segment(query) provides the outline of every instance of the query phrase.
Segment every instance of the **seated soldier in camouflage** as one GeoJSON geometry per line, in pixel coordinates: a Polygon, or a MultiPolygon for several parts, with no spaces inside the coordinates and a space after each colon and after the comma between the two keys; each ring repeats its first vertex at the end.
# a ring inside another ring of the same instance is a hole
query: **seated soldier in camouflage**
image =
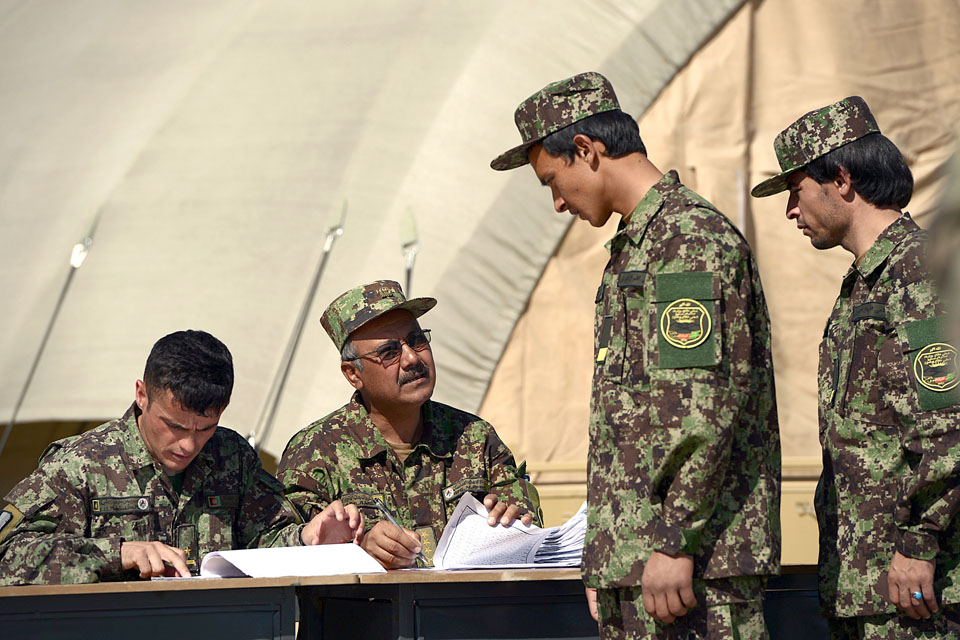
{"type": "Polygon", "coordinates": [[[6,496],[7,504],[0,514],[0,584],[77,583],[177,575],[185,577],[198,572],[200,558],[207,552],[228,549],[355,541],[363,530],[362,517],[354,506],[333,502],[307,524],[282,494],[280,484],[262,468],[258,456],[238,433],[218,426],[219,417],[229,402],[234,380],[231,353],[218,339],[202,331],[182,331],[164,337],[155,344],[146,363],[143,379],[136,382],[136,401],[121,418],[48,446],[37,469],[6,496]]]}
{"type": "Polygon", "coordinates": [[[430,400],[435,384],[436,373],[429,343],[429,331],[420,328],[417,318],[437,304],[431,297],[406,300],[396,281],[380,281],[350,290],[332,301],[320,321],[342,355],[341,372],[356,391],[348,404],[297,433],[288,444],[280,462],[277,476],[286,488],[286,494],[309,516],[337,499],[357,503],[368,524],[360,545],[387,569],[414,566],[421,550],[428,564],[447,520],[464,493],[474,493],[491,511],[488,524],[509,526],[518,516],[524,524],[541,521],[535,489],[524,480],[524,464],[518,468],[511,453],[488,423],[473,415],[430,400]],[[388,522],[378,506],[379,501],[404,529],[388,522]]]}

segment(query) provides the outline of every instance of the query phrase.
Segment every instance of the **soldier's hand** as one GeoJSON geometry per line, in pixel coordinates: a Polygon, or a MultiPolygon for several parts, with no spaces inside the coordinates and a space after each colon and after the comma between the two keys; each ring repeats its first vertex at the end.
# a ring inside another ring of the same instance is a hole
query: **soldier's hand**
{"type": "Polygon", "coordinates": [[[499,522],[503,526],[509,526],[519,517],[521,521],[524,525],[530,525],[533,520],[533,515],[518,505],[501,502],[496,494],[489,493],[485,497],[483,503],[489,512],[487,520],[487,525],[494,526],[499,522]]]}
{"type": "Polygon", "coordinates": [[[597,589],[588,587],[586,587],[585,592],[589,613],[595,621],[599,622],[599,618],[597,600],[597,589]]]}
{"type": "Polygon", "coordinates": [[[301,531],[301,539],[304,545],[339,543],[352,541],[357,542],[362,535],[364,527],[363,518],[356,506],[352,504],[344,506],[340,500],[335,500],[319,513],[313,517],[310,521],[301,531]]]}
{"type": "Polygon", "coordinates": [[[362,538],[360,544],[363,549],[372,556],[386,569],[393,569],[410,567],[415,565],[418,554],[421,550],[420,536],[416,532],[400,528],[386,521],[381,521],[372,527],[362,538]]]}
{"type": "Polygon", "coordinates": [[[186,553],[181,549],[169,546],[157,541],[124,541],[121,545],[121,562],[123,569],[138,569],[141,578],[146,578],[166,575],[171,576],[188,577],[192,575],[186,565],[186,553]],[[173,572],[167,571],[172,568],[173,572]]]}
{"type": "Polygon", "coordinates": [[[670,555],[654,551],[645,565],[641,580],[644,608],[652,617],[665,623],[669,623],[686,614],[689,609],[698,604],[692,589],[693,563],[692,557],[684,554],[670,555]]]}
{"type": "Polygon", "coordinates": [[[939,609],[933,586],[933,579],[935,571],[935,562],[906,557],[899,552],[894,553],[888,574],[888,597],[890,602],[902,610],[913,619],[928,618],[939,609]],[[914,597],[914,593],[922,593],[922,600],[914,597]]]}

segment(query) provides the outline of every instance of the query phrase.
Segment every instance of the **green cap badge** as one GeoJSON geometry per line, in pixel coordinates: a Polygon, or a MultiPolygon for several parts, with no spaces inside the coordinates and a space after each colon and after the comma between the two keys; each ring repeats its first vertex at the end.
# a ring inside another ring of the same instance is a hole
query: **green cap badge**
{"type": "Polygon", "coordinates": [[[616,95],[609,81],[597,72],[586,72],[548,85],[522,102],[515,111],[515,122],[523,140],[522,144],[507,151],[492,161],[490,166],[496,170],[507,170],[528,164],[527,150],[547,136],[584,118],[600,113],[620,109],[616,95]]]}
{"type": "Polygon", "coordinates": [[[825,107],[807,113],[781,132],[774,141],[774,148],[781,169],[780,173],[760,183],[751,190],[753,197],[764,197],[776,194],[788,188],[787,179],[795,172],[802,169],[805,165],[831,151],[872,133],[880,133],[880,128],[862,97],[852,96],[825,107]]]}
{"type": "Polygon", "coordinates": [[[415,317],[419,317],[437,305],[437,300],[433,298],[416,298],[407,301],[398,282],[387,280],[383,280],[356,287],[340,295],[327,307],[321,318],[321,324],[334,343],[338,351],[342,350],[350,334],[368,322],[390,311],[399,309],[408,311],[415,317]]]}

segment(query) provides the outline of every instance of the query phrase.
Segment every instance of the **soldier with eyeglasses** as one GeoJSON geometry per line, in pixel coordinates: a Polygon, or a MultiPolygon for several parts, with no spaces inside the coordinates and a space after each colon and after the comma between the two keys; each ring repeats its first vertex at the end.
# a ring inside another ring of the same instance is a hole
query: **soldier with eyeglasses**
{"type": "Polygon", "coordinates": [[[337,297],[322,314],[321,323],[341,355],[341,372],[355,391],[348,404],[297,433],[287,445],[276,473],[288,497],[309,516],[336,500],[357,504],[364,516],[367,529],[360,544],[387,569],[423,565],[432,564],[433,553],[448,519],[465,493],[472,493],[490,509],[489,525],[508,526],[518,518],[525,524],[543,524],[536,491],[525,478],[525,464],[519,465],[489,423],[474,415],[431,400],[437,375],[429,342],[429,330],[421,328],[417,319],[436,305],[435,298],[406,299],[398,283],[384,280],[354,288],[337,297]],[[385,511],[401,526],[392,524],[385,511]]]}

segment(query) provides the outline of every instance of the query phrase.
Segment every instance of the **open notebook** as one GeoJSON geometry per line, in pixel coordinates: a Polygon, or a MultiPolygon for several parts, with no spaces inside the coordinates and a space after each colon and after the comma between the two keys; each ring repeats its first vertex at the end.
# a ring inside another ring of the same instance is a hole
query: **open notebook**
{"type": "Polygon", "coordinates": [[[487,524],[488,509],[469,493],[463,496],[445,528],[434,555],[435,569],[568,567],[579,566],[583,549],[586,527],[586,501],[564,525],[548,528],[522,525],[518,519],[509,528],[498,525],[492,527],[487,524]]]}

